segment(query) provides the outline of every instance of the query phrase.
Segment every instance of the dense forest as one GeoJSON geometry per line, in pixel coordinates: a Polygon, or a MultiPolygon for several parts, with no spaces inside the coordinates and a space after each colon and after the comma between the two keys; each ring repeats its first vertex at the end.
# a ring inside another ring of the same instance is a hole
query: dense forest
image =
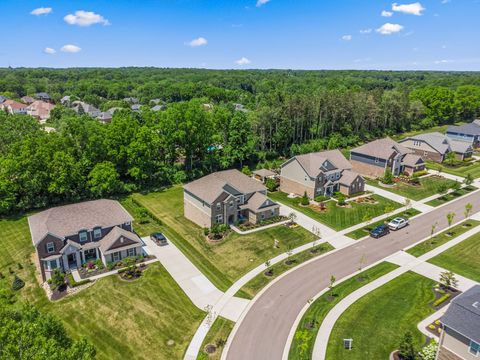
{"type": "Polygon", "coordinates": [[[96,120],[59,105],[53,110],[47,126],[56,130],[48,133],[33,117],[0,113],[0,214],[8,214],[51,205],[180,183],[218,169],[259,165],[274,166],[278,159],[299,153],[352,146],[373,138],[460,121],[470,121],[480,115],[480,73],[345,71],[282,71],[278,70],[234,71],[140,68],[100,69],[0,69],[0,94],[14,99],[39,92],[48,92],[56,103],[67,94],[104,110],[114,107],[125,108],[114,113],[111,123],[103,125],[96,120]],[[139,112],[131,111],[124,99],[136,96],[144,106],[139,112]],[[165,106],[164,111],[151,111],[151,99],[159,99],[165,106]],[[242,104],[246,111],[239,111],[237,104],[242,104]]]}

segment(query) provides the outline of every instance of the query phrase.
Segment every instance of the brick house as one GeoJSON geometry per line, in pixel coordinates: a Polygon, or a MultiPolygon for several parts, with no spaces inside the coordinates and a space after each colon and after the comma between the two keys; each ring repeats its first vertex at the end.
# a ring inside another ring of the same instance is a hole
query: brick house
{"type": "Polygon", "coordinates": [[[106,265],[110,262],[116,262],[126,257],[137,256],[143,253],[142,247],[144,242],[133,232],[132,217],[118,202],[113,200],[101,199],[51,208],[31,216],[28,219],[32,241],[37,253],[43,280],[48,280],[55,269],[60,269],[64,271],[78,267],[87,262],[99,259],[106,265]]]}
{"type": "Polygon", "coordinates": [[[200,226],[209,228],[216,224],[233,224],[239,221],[248,221],[254,224],[266,219],[279,215],[279,205],[267,198],[267,189],[262,183],[252,178],[245,175],[237,170],[226,170],[210,174],[192,182],[184,186],[184,216],[188,219],[200,226]]]}
{"type": "Polygon", "coordinates": [[[364,191],[365,180],[357,173],[351,170],[352,166],[339,150],[326,151],[299,155],[293,157],[281,165],[280,182],[280,190],[283,192],[296,194],[301,196],[306,192],[308,197],[313,198],[320,195],[325,196],[330,196],[339,191],[346,195],[350,195],[364,191]]]}

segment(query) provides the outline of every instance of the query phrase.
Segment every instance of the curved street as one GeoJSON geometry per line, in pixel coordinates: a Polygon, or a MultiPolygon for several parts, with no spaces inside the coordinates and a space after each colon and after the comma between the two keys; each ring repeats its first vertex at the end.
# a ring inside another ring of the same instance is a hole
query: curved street
{"type": "Polygon", "coordinates": [[[234,335],[225,358],[229,360],[281,360],[288,336],[297,316],[308,300],[324,289],[329,286],[329,281],[331,274],[340,279],[353,273],[359,268],[359,261],[362,256],[366,256],[366,266],[383,259],[429,236],[432,224],[438,222],[437,231],[444,229],[448,226],[446,214],[452,211],[456,213],[455,224],[464,218],[464,205],[471,202],[474,207],[474,213],[480,210],[480,191],[471,194],[418,217],[412,220],[410,226],[379,239],[369,238],[335,252],[301,267],[285,276],[271,286],[257,299],[243,319],[234,335]]]}

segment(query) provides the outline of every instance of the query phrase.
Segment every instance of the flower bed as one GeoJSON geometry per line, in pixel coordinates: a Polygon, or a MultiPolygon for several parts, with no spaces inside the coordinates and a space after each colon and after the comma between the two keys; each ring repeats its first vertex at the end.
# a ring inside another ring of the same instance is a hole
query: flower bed
{"type": "Polygon", "coordinates": [[[141,255],[134,257],[128,257],[121,260],[117,262],[109,262],[106,266],[102,263],[100,259],[83,264],[81,268],[78,269],[79,274],[82,279],[87,279],[93,276],[99,275],[116,269],[120,269],[133,264],[137,263],[141,263],[151,259],[154,259],[155,257],[151,255],[146,256],[141,255]]]}
{"type": "Polygon", "coordinates": [[[269,225],[288,220],[289,219],[285,216],[276,216],[271,218],[263,220],[256,224],[253,224],[247,221],[247,222],[238,225],[238,228],[243,231],[250,230],[258,228],[269,225]]]}

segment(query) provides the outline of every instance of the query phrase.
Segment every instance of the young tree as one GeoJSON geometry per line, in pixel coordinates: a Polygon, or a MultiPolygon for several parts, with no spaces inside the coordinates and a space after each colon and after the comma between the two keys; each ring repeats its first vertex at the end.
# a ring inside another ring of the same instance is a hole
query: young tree
{"type": "Polygon", "coordinates": [[[465,204],[465,209],[464,214],[466,219],[469,219],[471,212],[473,208],[473,204],[469,203],[465,204]]]}
{"type": "Polygon", "coordinates": [[[403,360],[414,360],[416,359],[417,351],[413,343],[413,337],[412,333],[408,331],[404,335],[399,346],[399,353],[403,360]]]}
{"type": "Polygon", "coordinates": [[[449,271],[445,271],[440,274],[439,283],[445,288],[456,288],[458,285],[458,279],[456,279],[455,275],[453,272],[449,271]]]}
{"type": "Polygon", "coordinates": [[[431,228],[430,243],[433,241],[433,238],[437,228],[438,224],[436,221],[434,224],[432,224],[431,228]]]}
{"type": "Polygon", "coordinates": [[[456,159],[455,152],[451,151],[447,153],[445,157],[445,161],[451,166],[453,165],[456,159]]]}
{"type": "Polygon", "coordinates": [[[310,202],[306,191],[305,190],[304,194],[301,199],[301,205],[306,206],[308,206],[310,202]]]}
{"type": "Polygon", "coordinates": [[[297,219],[297,215],[296,213],[292,211],[293,212],[289,213],[288,218],[291,224],[295,223],[297,219]]]}
{"type": "Polygon", "coordinates": [[[470,173],[468,173],[465,178],[464,181],[465,185],[469,186],[473,183],[474,179],[472,174],[470,173]]]}
{"type": "Polygon", "coordinates": [[[405,198],[404,203],[406,211],[408,211],[411,207],[411,199],[407,198],[405,198]]]}
{"type": "Polygon", "coordinates": [[[330,291],[330,296],[333,297],[334,295],[333,291],[335,282],[336,282],[336,277],[332,274],[330,277],[330,283],[329,287],[330,291]]]}
{"type": "Polygon", "coordinates": [[[454,212],[449,212],[450,213],[447,213],[446,217],[447,219],[449,229],[452,225],[454,219],[456,215],[456,213],[454,212]]]}
{"type": "Polygon", "coordinates": [[[393,175],[391,170],[389,169],[391,168],[387,168],[385,171],[382,181],[383,183],[388,184],[392,184],[393,182],[393,175]]]}
{"type": "Polygon", "coordinates": [[[366,260],[366,255],[364,254],[360,257],[359,262],[359,264],[358,271],[361,272],[363,268],[364,264],[365,265],[367,258],[366,260]]]}

